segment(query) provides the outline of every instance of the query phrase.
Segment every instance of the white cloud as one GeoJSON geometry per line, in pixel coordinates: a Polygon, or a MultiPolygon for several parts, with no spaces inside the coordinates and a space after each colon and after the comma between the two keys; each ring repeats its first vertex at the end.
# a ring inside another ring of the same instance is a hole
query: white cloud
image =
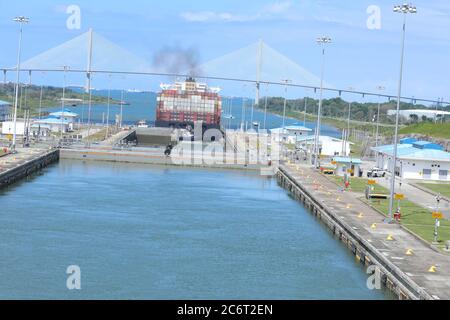
{"type": "Polygon", "coordinates": [[[180,15],[185,21],[192,22],[246,22],[264,19],[269,19],[277,16],[281,16],[289,11],[292,6],[292,1],[277,1],[266,6],[259,11],[255,14],[250,15],[236,14],[228,12],[201,11],[197,12],[184,12],[180,15]]]}
{"type": "Polygon", "coordinates": [[[265,7],[264,12],[275,14],[285,13],[286,11],[292,7],[292,1],[278,1],[276,2],[271,4],[265,7]]]}
{"type": "Polygon", "coordinates": [[[206,22],[210,21],[215,22],[221,21],[228,22],[243,22],[256,20],[257,16],[238,15],[226,12],[219,12],[207,11],[202,11],[200,12],[185,12],[180,15],[185,20],[189,22],[206,22]]]}

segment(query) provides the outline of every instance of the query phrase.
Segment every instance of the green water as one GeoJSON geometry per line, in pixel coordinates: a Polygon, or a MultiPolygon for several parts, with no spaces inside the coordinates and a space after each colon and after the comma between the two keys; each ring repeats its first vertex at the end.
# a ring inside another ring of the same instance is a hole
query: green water
{"type": "Polygon", "coordinates": [[[289,197],[285,190],[278,187],[275,180],[261,177],[257,174],[238,171],[171,168],[140,165],[68,161],[62,161],[30,179],[0,191],[0,298],[113,299],[386,299],[384,292],[367,290],[364,270],[342,244],[338,241],[298,203],[289,197]],[[66,286],[66,267],[77,264],[81,270],[81,290],[68,290],[66,286]]]}

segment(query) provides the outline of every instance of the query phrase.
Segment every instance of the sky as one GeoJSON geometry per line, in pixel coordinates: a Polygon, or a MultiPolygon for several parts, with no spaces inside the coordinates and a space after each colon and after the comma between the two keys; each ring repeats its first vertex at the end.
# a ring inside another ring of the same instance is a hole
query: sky
{"type": "MultiPolygon", "coordinates": [[[[402,16],[391,10],[397,1],[379,0],[328,0],[257,0],[238,1],[234,0],[193,0],[189,1],[177,0],[153,1],[130,0],[126,1],[78,0],[63,2],[56,0],[0,0],[0,36],[3,44],[0,53],[0,68],[15,66],[18,40],[18,26],[11,18],[20,15],[28,16],[31,20],[24,30],[22,59],[26,60],[75,37],[92,28],[99,34],[149,62],[164,48],[172,47],[195,51],[196,58],[202,63],[217,58],[263,39],[266,43],[313,74],[320,75],[321,61],[321,50],[314,39],[325,34],[333,39],[326,48],[324,80],[337,88],[345,89],[350,88],[374,92],[379,85],[385,86],[385,93],[396,95],[399,76],[402,16]],[[66,25],[73,15],[67,13],[67,8],[80,8],[80,27],[75,23],[66,25]]],[[[442,98],[446,101],[450,101],[447,77],[450,73],[449,55],[450,49],[450,2],[446,0],[418,0],[413,3],[417,8],[417,14],[407,16],[403,95],[432,99],[442,98]]],[[[126,87],[155,90],[159,82],[147,79],[136,79],[126,78],[126,87]]],[[[37,83],[41,81],[61,83],[61,76],[39,75],[33,80],[37,83]]],[[[105,87],[106,80],[98,79],[97,87],[105,87]]],[[[293,95],[303,95],[299,88],[293,95]]],[[[255,74],[249,74],[249,78],[254,78],[255,74]]],[[[72,78],[73,83],[80,81],[72,78]]]]}

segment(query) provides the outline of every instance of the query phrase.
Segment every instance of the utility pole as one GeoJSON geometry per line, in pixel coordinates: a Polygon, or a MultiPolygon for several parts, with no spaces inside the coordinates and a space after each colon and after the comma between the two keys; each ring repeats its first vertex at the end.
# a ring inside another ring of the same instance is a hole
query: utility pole
{"type": "MultiPolygon", "coordinates": [[[[380,112],[381,104],[380,99],[380,95],[379,98],[377,112],[377,117],[376,132],[375,143],[376,147],[378,147],[379,139],[379,126],[380,112]]],[[[381,86],[377,86],[377,90],[381,92],[386,89],[384,88],[386,87],[381,86]]]]}
{"type": "Polygon", "coordinates": [[[285,127],[286,110],[287,104],[287,86],[290,81],[289,79],[285,79],[281,81],[285,83],[284,102],[283,112],[282,125],[283,130],[285,127]]]}
{"type": "Polygon", "coordinates": [[[307,98],[305,94],[304,103],[304,117],[303,126],[306,127],[306,121],[307,105],[307,98]]]}
{"type": "Polygon", "coordinates": [[[93,44],[93,33],[92,29],[89,29],[89,37],[88,56],[87,77],[87,92],[89,97],[88,106],[88,124],[87,137],[90,137],[91,121],[92,98],[91,82],[92,82],[92,66],[93,44]]]}
{"type": "Polygon", "coordinates": [[[63,73],[64,77],[63,84],[63,88],[61,104],[61,123],[60,142],[60,146],[61,148],[63,143],[64,123],[65,103],[65,97],[66,83],[67,71],[69,68],[69,67],[65,65],[63,68],[64,72],[63,73]]]}
{"type": "Polygon", "coordinates": [[[110,104],[111,86],[111,74],[109,74],[108,77],[109,81],[108,82],[108,96],[107,107],[106,124],[106,134],[105,139],[107,139],[109,134],[109,126],[110,108],[110,104]]]}

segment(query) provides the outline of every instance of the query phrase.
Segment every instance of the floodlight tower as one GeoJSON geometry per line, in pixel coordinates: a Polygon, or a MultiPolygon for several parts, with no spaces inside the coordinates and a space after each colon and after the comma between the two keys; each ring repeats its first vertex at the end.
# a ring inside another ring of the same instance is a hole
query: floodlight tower
{"type": "Polygon", "coordinates": [[[407,3],[402,4],[404,5],[396,5],[393,10],[394,12],[403,14],[403,22],[402,35],[401,46],[400,69],[400,73],[399,78],[397,99],[396,118],[395,131],[393,145],[393,155],[391,167],[391,179],[390,190],[389,209],[389,213],[386,222],[388,223],[392,222],[394,205],[395,178],[396,172],[397,152],[398,134],[399,118],[400,102],[402,86],[403,70],[404,50],[405,44],[406,24],[406,20],[407,14],[415,14],[417,11],[416,7],[407,3]]]}
{"type": "Polygon", "coordinates": [[[21,57],[22,43],[23,28],[23,24],[27,24],[30,19],[24,16],[14,17],[13,21],[20,23],[19,42],[17,57],[16,77],[15,94],[14,109],[13,122],[13,139],[11,148],[14,153],[16,150],[16,140],[17,118],[17,113],[19,94],[20,72],[21,57]]]}
{"type": "Polygon", "coordinates": [[[320,131],[321,119],[321,113],[323,94],[323,80],[324,76],[325,54],[325,45],[331,43],[331,38],[327,36],[323,36],[316,39],[317,43],[322,47],[322,62],[321,71],[320,90],[320,94],[318,110],[316,130],[315,129],[314,150],[314,164],[315,168],[318,168],[319,146],[320,131]]]}

